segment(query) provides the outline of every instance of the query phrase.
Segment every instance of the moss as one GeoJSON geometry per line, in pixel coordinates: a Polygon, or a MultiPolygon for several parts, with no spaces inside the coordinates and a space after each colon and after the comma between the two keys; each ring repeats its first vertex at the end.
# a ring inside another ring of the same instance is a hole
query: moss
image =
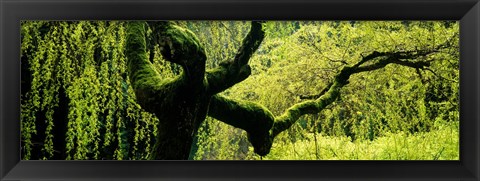
{"type": "Polygon", "coordinates": [[[221,120],[225,120],[231,125],[249,131],[265,131],[270,129],[273,123],[274,117],[272,113],[268,109],[262,105],[252,102],[239,100],[235,100],[227,98],[222,96],[217,95],[212,97],[210,105],[209,113],[212,117],[219,118],[224,118],[221,120]],[[232,119],[241,121],[227,121],[232,119]]]}
{"type": "Polygon", "coordinates": [[[180,27],[175,25],[165,24],[164,31],[161,32],[158,41],[161,47],[164,47],[161,50],[162,54],[167,61],[173,62],[188,67],[198,65],[205,64],[206,58],[206,54],[203,46],[199,42],[198,38],[189,30],[180,27]]]}
{"type": "Polygon", "coordinates": [[[139,22],[132,22],[127,25],[127,51],[128,67],[131,83],[134,89],[137,101],[143,109],[154,114],[159,119],[158,132],[151,156],[152,159],[187,159],[189,154],[191,144],[198,128],[200,124],[205,118],[207,113],[208,103],[210,97],[206,95],[204,73],[205,75],[205,56],[203,48],[198,42],[193,33],[175,26],[172,26],[168,23],[162,23],[155,28],[163,28],[158,37],[159,44],[163,52],[164,58],[174,63],[180,64],[184,70],[182,74],[172,79],[162,79],[148,59],[146,51],[145,23],[139,22]]]}
{"type": "Polygon", "coordinates": [[[151,64],[148,60],[146,51],[145,30],[145,22],[131,22],[127,24],[126,50],[127,62],[130,79],[133,83],[134,88],[138,88],[142,83],[151,79],[155,79],[159,75],[154,70],[151,64]]]}
{"type": "Polygon", "coordinates": [[[206,78],[209,86],[207,87],[209,94],[213,95],[223,91],[239,82],[243,81],[244,80],[249,77],[251,73],[251,69],[249,65],[245,65],[240,68],[237,68],[233,66],[231,66],[227,64],[224,64],[214,69],[208,70],[206,74],[206,78]]]}
{"type": "Polygon", "coordinates": [[[275,119],[275,123],[272,129],[272,136],[275,137],[280,133],[288,129],[303,115],[308,114],[312,114],[317,113],[321,111],[327,106],[334,102],[340,94],[340,89],[345,85],[336,81],[332,85],[326,93],[315,100],[310,100],[299,103],[294,105],[285,111],[285,113],[275,119]]]}
{"type": "Polygon", "coordinates": [[[252,22],[252,25],[250,31],[244,39],[240,48],[234,59],[221,62],[219,67],[211,70],[207,71],[207,79],[209,83],[209,87],[208,88],[209,94],[213,95],[223,91],[232,86],[244,80],[251,75],[251,69],[248,63],[249,60],[253,54],[258,48],[265,37],[265,33],[262,28],[262,24],[259,22],[252,22]]]}
{"type": "Polygon", "coordinates": [[[254,147],[254,152],[262,156],[268,154],[272,145],[273,137],[270,136],[270,129],[272,128],[274,120],[274,115],[266,108],[262,105],[247,101],[235,100],[217,95],[212,97],[210,104],[208,115],[235,127],[245,130],[248,134],[248,138],[254,147]]]}
{"type": "Polygon", "coordinates": [[[155,114],[160,121],[158,134],[151,158],[158,159],[184,159],[188,158],[191,143],[201,122],[205,119],[208,110],[209,114],[233,126],[246,130],[250,141],[255,148],[255,152],[261,155],[266,155],[270,150],[273,138],[270,133],[274,120],[273,114],[264,107],[255,103],[244,101],[232,100],[218,96],[211,96],[247,78],[252,73],[247,61],[258,47],[263,39],[264,33],[258,23],[253,23],[251,32],[247,36],[241,49],[235,60],[226,64],[222,64],[219,68],[209,72],[205,78],[205,51],[194,34],[190,31],[164,22],[152,23],[159,30],[153,31],[159,33],[157,40],[164,58],[168,61],[181,65],[184,70],[178,78],[161,80],[159,75],[155,70],[148,59],[146,51],[145,22],[130,22],[127,27],[127,55],[130,79],[134,88],[137,100],[144,109],[155,114]]]}

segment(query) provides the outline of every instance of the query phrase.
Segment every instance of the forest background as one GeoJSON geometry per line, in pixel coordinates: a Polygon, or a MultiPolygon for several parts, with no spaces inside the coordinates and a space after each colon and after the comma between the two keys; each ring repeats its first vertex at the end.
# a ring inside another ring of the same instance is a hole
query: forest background
{"type": "MultiPolygon", "coordinates": [[[[436,52],[412,61],[431,61],[430,67],[416,68],[392,64],[380,69],[356,74],[351,76],[347,85],[342,88],[340,97],[320,112],[303,116],[290,128],[278,135],[274,141],[270,153],[262,157],[254,153],[245,131],[208,117],[202,122],[191,148],[189,159],[202,160],[436,160],[459,160],[459,23],[453,21],[270,21],[263,24],[265,38],[250,60],[251,74],[247,79],[220,93],[223,96],[239,100],[251,101],[265,106],[275,115],[280,115],[293,105],[310,99],[328,85],[344,66],[356,64],[361,58],[373,52],[417,51],[434,48],[436,52]]],[[[139,105],[127,74],[126,45],[126,21],[24,21],[21,27],[21,57],[22,79],[21,116],[22,160],[51,159],[84,160],[141,160],[149,158],[158,132],[158,119],[139,105]]],[[[175,21],[174,24],[194,32],[207,54],[206,69],[216,68],[224,60],[233,59],[250,29],[250,23],[238,21],[175,21]]],[[[164,60],[158,47],[147,41],[149,59],[163,78],[173,78],[183,71],[180,66],[164,60]]],[[[152,30],[148,28],[146,37],[150,37],[152,30]]]]}

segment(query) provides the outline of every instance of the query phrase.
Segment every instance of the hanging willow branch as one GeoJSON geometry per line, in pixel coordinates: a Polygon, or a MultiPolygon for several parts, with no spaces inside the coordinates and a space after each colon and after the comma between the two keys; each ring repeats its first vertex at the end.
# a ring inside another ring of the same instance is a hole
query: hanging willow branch
{"type": "Polygon", "coordinates": [[[249,61],[265,37],[261,22],[252,22],[249,33],[245,37],[234,59],[223,61],[217,68],[206,70],[205,66],[207,57],[203,46],[192,32],[168,22],[135,22],[92,23],[88,22],[44,22],[34,23],[22,28],[22,73],[29,72],[33,75],[22,84],[22,144],[23,159],[48,159],[52,158],[75,159],[187,159],[190,153],[192,142],[198,128],[207,115],[246,131],[256,153],[263,156],[269,153],[275,137],[292,126],[301,116],[320,112],[337,99],[342,88],[347,85],[351,75],[380,69],[389,64],[395,64],[421,70],[431,71],[429,67],[432,60],[416,61],[447,48],[451,48],[453,40],[457,40],[457,34],[445,43],[430,49],[388,52],[373,52],[361,58],[357,63],[350,66],[341,61],[343,67],[336,75],[318,94],[302,97],[305,101],[292,106],[280,115],[275,115],[265,107],[256,103],[228,98],[217,94],[246,79],[251,73],[249,61]],[[152,64],[157,47],[160,51],[163,59],[181,66],[183,73],[173,78],[164,78],[152,64]],[[66,123],[56,124],[66,119],[66,123]],[[147,33],[150,27],[151,33],[147,33]]]}
{"type": "Polygon", "coordinates": [[[236,55],[233,60],[224,61],[220,63],[219,67],[207,71],[206,76],[208,82],[207,91],[211,95],[221,92],[230,87],[246,79],[251,73],[251,69],[248,63],[249,60],[253,54],[258,48],[263,40],[266,33],[262,29],[262,22],[252,22],[250,31],[244,39],[241,47],[236,55]]]}

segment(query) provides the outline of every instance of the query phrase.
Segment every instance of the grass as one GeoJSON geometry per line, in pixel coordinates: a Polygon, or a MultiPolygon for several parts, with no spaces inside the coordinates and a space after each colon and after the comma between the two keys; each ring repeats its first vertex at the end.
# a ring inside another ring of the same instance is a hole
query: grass
{"type": "Polygon", "coordinates": [[[387,133],[385,136],[376,138],[372,141],[368,140],[357,140],[352,142],[349,137],[334,137],[317,134],[317,144],[315,144],[314,134],[308,134],[305,139],[294,142],[275,142],[270,153],[261,159],[266,160],[318,160],[356,160],[459,160],[459,128],[457,123],[452,122],[439,127],[435,130],[428,132],[420,132],[413,134],[407,134],[403,132],[393,133],[387,133]]]}

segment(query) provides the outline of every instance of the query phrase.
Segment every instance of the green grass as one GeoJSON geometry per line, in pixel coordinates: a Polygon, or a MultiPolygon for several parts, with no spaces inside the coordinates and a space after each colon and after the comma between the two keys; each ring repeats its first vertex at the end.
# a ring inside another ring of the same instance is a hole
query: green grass
{"type": "Polygon", "coordinates": [[[315,144],[314,134],[307,134],[306,138],[302,140],[294,142],[283,142],[277,141],[273,146],[270,154],[262,158],[264,160],[355,160],[459,160],[459,131],[458,123],[451,122],[437,128],[436,130],[428,132],[420,132],[413,134],[407,134],[403,132],[395,133],[387,133],[386,136],[376,138],[372,141],[368,140],[357,140],[352,142],[349,137],[334,137],[317,134],[317,144],[315,144]]]}

